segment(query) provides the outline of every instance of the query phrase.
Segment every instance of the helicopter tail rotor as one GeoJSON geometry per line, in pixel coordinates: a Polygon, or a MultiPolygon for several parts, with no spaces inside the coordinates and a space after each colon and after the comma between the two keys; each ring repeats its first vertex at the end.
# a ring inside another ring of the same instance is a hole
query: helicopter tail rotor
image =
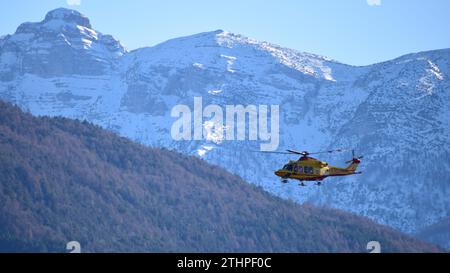
{"type": "Polygon", "coordinates": [[[363,156],[355,156],[355,152],[356,151],[352,150],[352,159],[346,162],[348,164],[349,164],[356,161],[359,163],[360,159],[362,159],[365,157],[363,156]]]}

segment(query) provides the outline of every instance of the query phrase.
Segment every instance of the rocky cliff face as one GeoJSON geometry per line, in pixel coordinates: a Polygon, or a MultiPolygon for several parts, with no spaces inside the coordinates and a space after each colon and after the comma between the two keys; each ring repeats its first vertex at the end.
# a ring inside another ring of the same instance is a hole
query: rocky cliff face
{"type": "Polygon", "coordinates": [[[104,35],[92,29],[88,18],[76,11],[64,9],[57,9],[48,13],[43,21],[38,23],[24,23],[19,26],[14,34],[4,37],[1,42],[2,53],[1,80],[6,81],[13,80],[25,74],[31,74],[46,78],[77,74],[89,76],[101,75],[114,68],[119,57],[123,55],[126,51],[122,45],[110,35],[104,35]]]}

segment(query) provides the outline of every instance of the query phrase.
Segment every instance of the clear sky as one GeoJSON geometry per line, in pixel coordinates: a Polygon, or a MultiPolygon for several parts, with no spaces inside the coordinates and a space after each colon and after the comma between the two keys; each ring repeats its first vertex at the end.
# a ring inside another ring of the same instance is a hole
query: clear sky
{"type": "Polygon", "coordinates": [[[0,35],[13,33],[19,24],[26,21],[41,21],[48,10],[60,7],[74,8],[89,17],[95,29],[116,37],[129,49],[155,45],[168,39],[212,30],[221,29],[303,51],[327,56],[342,62],[355,65],[363,65],[388,60],[408,53],[443,48],[450,48],[450,0],[276,0],[158,0],[38,0],[0,0],[0,35]]]}

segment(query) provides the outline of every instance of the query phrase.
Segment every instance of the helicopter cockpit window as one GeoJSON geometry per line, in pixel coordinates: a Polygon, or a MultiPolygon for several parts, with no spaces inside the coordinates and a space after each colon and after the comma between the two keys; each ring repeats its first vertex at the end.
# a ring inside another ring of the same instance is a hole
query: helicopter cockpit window
{"type": "Polygon", "coordinates": [[[295,164],[293,169],[295,173],[296,172],[298,171],[298,166],[296,165],[295,164]]]}
{"type": "Polygon", "coordinates": [[[283,168],[283,170],[292,171],[293,169],[293,165],[291,164],[286,164],[283,168]]]}

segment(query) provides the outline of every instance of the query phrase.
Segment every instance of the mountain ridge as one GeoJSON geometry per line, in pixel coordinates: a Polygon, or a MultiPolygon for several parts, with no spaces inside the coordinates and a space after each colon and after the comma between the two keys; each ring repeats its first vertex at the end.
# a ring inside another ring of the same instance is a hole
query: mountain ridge
{"type": "MultiPolygon", "coordinates": [[[[365,67],[388,62],[412,55],[425,53],[429,53],[443,51],[450,51],[450,47],[436,49],[424,50],[404,54],[394,58],[378,62],[362,65],[354,65],[339,61],[327,56],[302,51],[298,49],[293,49],[276,44],[265,41],[259,41],[241,34],[235,33],[222,29],[214,30],[173,38],[160,42],[153,46],[146,46],[126,51],[129,53],[139,50],[153,48],[169,42],[181,39],[189,39],[197,36],[219,34],[228,34],[234,37],[239,37],[243,40],[251,41],[255,43],[267,44],[278,48],[291,50],[301,54],[303,54],[318,58],[323,60],[354,67],[365,67]]],[[[21,29],[27,26],[40,23],[45,23],[52,20],[63,20],[67,18],[73,18],[68,22],[73,23],[77,23],[78,25],[93,29],[93,28],[88,17],[74,9],[60,7],[52,10],[47,13],[43,21],[39,22],[27,22],[23,23],[19,26],[14,34],[1,34],[0,39],[3,39],[7,37],[21,32],[21,29]]]]}

